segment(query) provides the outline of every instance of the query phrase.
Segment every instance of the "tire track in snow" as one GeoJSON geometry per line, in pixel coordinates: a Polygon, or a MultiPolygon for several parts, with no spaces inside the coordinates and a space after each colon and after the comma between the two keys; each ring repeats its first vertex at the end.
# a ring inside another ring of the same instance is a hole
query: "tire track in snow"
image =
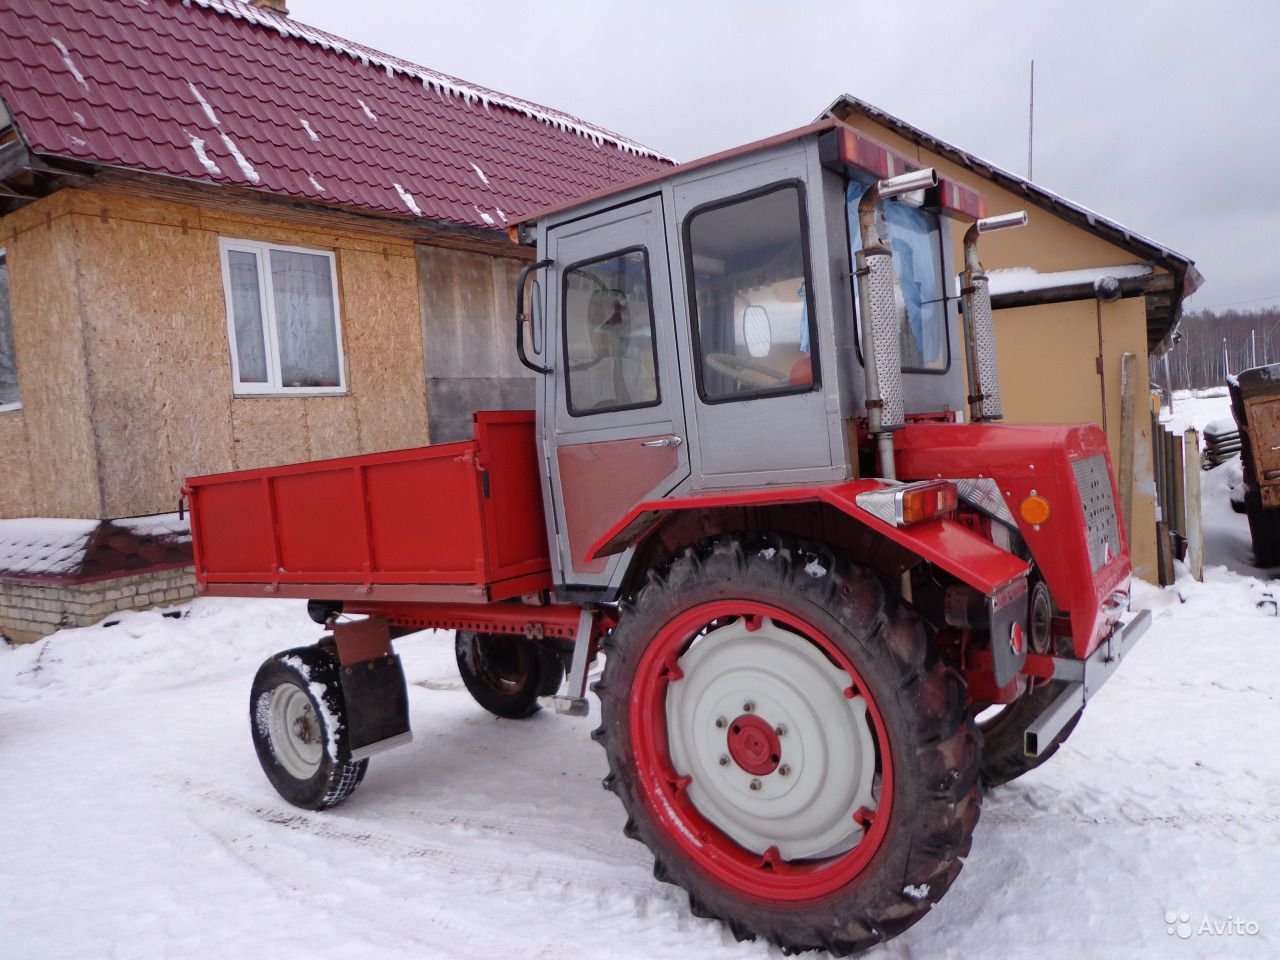
{"type": "MultiPolygon", "coordinates": [[[[313,892],[298,885],[294,871],[281,865],[281,857],[267,844],[254,845],[239,837],[225,836],[214,818],[196,813],[190,816],[218,845],[225,855],[238,864],[263,886],[265,895],[292,900],[309,909],[315,909],[318,905],[313,892]]],[[[434,939],[443,935],[451,939],[449,953],[452,958],[473,957],[483,960],[504,954],[508,949],[508,942],[493,935],[493,927],[469,922],[454,909],[430,895],[415,899],[413,922],[415,930],[431,930],[434,939]],[[461,951],[455,944],[466,944],[461,951]]],[[[348,892],[343,895],[344,907],[363,899],[348,892]]],[[[380,932],[383,937],[398,931],[384,929],[380,932]]],[[[563,944],[555,943],[557,956],[563,944]]],[[[201,799],[217,799],[198,794],[201,799]]],[[[216,803],[218,807],[225,809],[226,804],[216,803]]]]}
{"type": "Polygon", "coordinates": [[[1039,824],[1048,822],[1106,826],[1241,827],[1250,830],[1264,830],[1271,825],[1280,825],[1280,808],[1265,798],[1234,797],[1210,803],[1193,796],[1182,798],[1186,803],[1176,804],[1171,810],[1169,798],[1161,796],[1153,808],[1152,795],[1137,793],[1131,789],[1109,792],[1086,788],[1068,795],[1057,795],[1047,798],[1037,790],[1016,787],[988,797],[982,813],[982,820],[988,823],[1039,824]]]}
{"type": "MultiPolygon", "coordinates": [[[[458,831],[505,841],[510,839],[546,841],[546,847],[556,850],[567,850],[575,854],[586,852],[612,864],[632,864],[646,871],[652,866],[652,857],[643,846],[621,836],[622,807],[617,805],[618,818],[603,823],[592,821],[593,826],[581,827],[574,823],[518,814],[490,815],[468,811],[426,809],[382,806],[361,811],[360,817],[366,822],[393,824],[406,821],[437,828],[452,828],[458,831]]],[[[198,783],[189,779],[184,782],[184,788],[203,797],[221,800],[229,798],[231,803],[243,808],[250,802],[220,791],[213,783],[198,783]]],[[[322,814],[312,819],[324,819],[322,814]]]]}
{"type": "Polygon", "coordinates": [[[475,826],[475,834],[460,838],[469,848],[462,850],[435,837],[432,843],[394,833],[369,829],[369,822],[332,818],[295,809],[274,808],[188,779],[180,785],[191,795],[214,806],[239,810],[271,825],[305,833],[316,838],[342,842],[387,855],[427,861],[454,874],[467,875],[504,887],[513,883],[530,884],[543,883],[556,887],[560,896],[583,888],[587,899],[598,901],[604,889],[647,901],[677,889],[646,877],[651,858],[637,847],[633,871],[615,848],[600,842],[590,845],[606,857],[602,862],[575,856],[581,844],[564,830],[548,823],[534,828],[532,819],[509,830],[505,825],[511,821],[485,821],[478,817],[456,818],[451,815],[410,815],[411,820],[431,826],[456,826],[460,818],[475,826]],[[554,841],[556,850],[534,845],[531,852],[550,854],[550,858],[513,860],[509,850],[488,854],[477,851],[476,834],[483,836],[487,825],[496,836],[480,841],[506,843],[510,838],[554,841]]]}

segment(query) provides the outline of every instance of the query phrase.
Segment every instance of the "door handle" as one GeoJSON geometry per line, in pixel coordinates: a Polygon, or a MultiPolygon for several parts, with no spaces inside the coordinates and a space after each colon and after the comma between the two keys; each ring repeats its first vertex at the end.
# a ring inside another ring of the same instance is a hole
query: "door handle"
{"type": "Polygon", "coordinates": [[[656,448],[663,447],[679,447],[683,442],[683,438],[673,435],[668,437],[653,440],[643,441],[642,445],[646,447],[656,448]]]}

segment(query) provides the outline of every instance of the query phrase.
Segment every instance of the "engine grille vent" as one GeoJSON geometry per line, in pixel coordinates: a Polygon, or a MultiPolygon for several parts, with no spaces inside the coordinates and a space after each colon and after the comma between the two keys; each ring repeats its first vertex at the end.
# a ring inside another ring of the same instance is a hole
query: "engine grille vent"
{"type": "Polygon", "coordinates": [[[1115,558],[1120,551],[1120,539],[1117,513],[1107,464],[1104,455],[1097,455],[1072,462],[1072,466],[1085,520],[1087,541],[1092,568],[1095,572],[1115,558]]]}

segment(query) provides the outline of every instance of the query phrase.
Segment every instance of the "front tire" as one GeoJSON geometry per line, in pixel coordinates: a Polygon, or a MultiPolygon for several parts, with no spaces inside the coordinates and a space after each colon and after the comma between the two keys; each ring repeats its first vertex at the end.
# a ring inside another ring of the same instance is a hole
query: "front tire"
{"type": "Polygon", "coordinates": [[[250,698],[250,725],[254,745],[261,767],[279,794],[293,805],[312,810],[328,809],[346,800],[363,780],[369,760],[351,761],[347,738],[346,709],[340,682],[339,663],[332,651],[319,647],[308,647],[281,652],[265,661],[255,677],[250,698]]]}
{"type": "Polygon", "coordinates": [[[645,842],[655,856],[655,876],[686,888],[693,913],[725,921],[739,939],[766,938],[789,951],[820,949],[844,956],[896,935],[921,918],[957,876],[980,811],[979,739],[965,708],[964,680],[935,657],[921,621],[903,609],[878,577],[834,557],[824,547],[776,538],[721,538],[689,549],[641,589],[610,639],[599,692],[604,720],[595,737],[605,744],[611,772],[606,782],[628,809],[627,835],[645,842]]]}

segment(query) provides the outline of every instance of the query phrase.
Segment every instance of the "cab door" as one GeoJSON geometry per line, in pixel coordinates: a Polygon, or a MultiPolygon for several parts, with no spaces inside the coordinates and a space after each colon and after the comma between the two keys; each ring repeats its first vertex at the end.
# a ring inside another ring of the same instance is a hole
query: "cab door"
{"type": "Polygon", "coordinates": [[[694,490],[821,482],[844,479],[849,472],[833,351],[823,345],[835,342],[821,191],[813,200],[807,153],[802,146],[790,146],[743,164],[692,176],[673,187],[673,209],[679,220],[681,256],[676,259],[687,293],[681,300],[680,350],[689,359],[684,374],[686,412],[691,438],[694,490]]]}
{"type": "Polygon", "coordinates": [[[554,358],[547,379],[549,416],[543,422],[556,530],[552,549],[558,584],[572,586],[605,586],[627,554],[589,561],[589,548],[639,501],[667,495],[689,472],[661,197],[653,196],[548,229],[547,254],[554,263],[549,273],[547,354],[554,358]]]}

